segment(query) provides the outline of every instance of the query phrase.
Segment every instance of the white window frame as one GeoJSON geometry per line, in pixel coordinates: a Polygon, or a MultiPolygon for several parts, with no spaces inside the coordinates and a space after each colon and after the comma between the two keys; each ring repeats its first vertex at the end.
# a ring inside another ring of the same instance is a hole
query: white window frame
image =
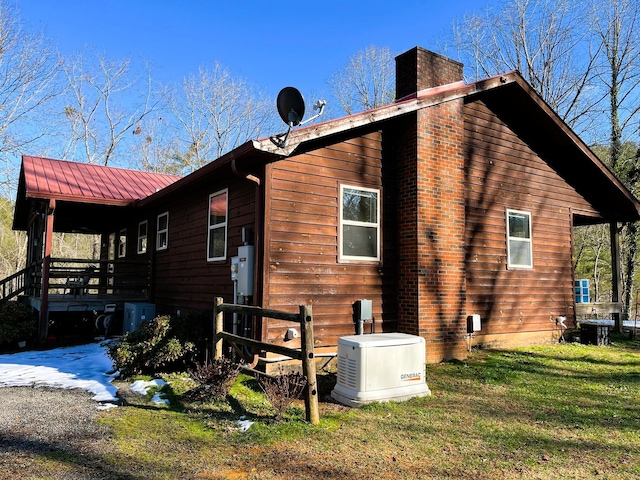
{"type": "Polygon", "coordinates": [[[228,238],[228,221],[229,199],[229,193],[228,188],[210,194],[208,198],[207,213],[207,222],[208,228],[206,249],[207,261],[221,261],[226,260],[227,256],[228,238]],[[210,210],[211,206],[211,202],[213,198],[222,195],[226,195],[225,216],[225,220],[216,224],[211,225],[211,214],[210,210]],[[211,240],[211,236],[214,230],[224,229],[224,252],[222,256],[216,257],[211,257],[210,254],[209,248],[211,240]]]}
{"type": "Polygon", "coordinates": [[[515,269],[533,269],[533,264],[532,232],[532,216],[531,212],[511,209],[506,209],[506,225],[507,247],[507,267],[515,269]],[[510,225],[510,217],[514,215],[524,216],[528,217],[528,237],[511,236],[510,225]],[[511,257],[511,245],[513,241],[528,246],[528,252],[530,260],[530,264],[515,263],[511,257]]]}
{"type": "Polygon", "coordinates": [[[157,216],[156,233],[156,250],[166,250],[168,247],[168,242],[169,220],[169,212],[167,211],[157,216]],[[160,220],[162,217],[166,217],[166,228],[160,230],[160,220]],[[164,236],[164,242],[161,241],[162,236],[164,236]]]}
{"type": "Polygon", "coordinates": [[[380,189],[344,184],[340,184],[339,211],[339,261],[344,262],[354,261],[363,262],[379,262],[381,258],[381,213],[380,209],[381,191],[380,189]],[[365,222],[343,219],[344,199],[344,191],[348,189],[366,192],[371,192],[376,194],[376,222],[365,222]],[[376,229],[376,253],[375,257],[371,256],[358,256],[345,254],[344,249],[344,226],[352,226],[371,227],[376,229]]]}
{"type": "Polygon", "coordinates": [[[118,240],[118,246],[117,250],[118,254],[118,258],[125,258],[126,256],[127,242],[127,229],[125,228],[120,230],[119,229],[118,240]]]}
{"type": "Polygon", "coordinates": [[[138,225],[137,248],[137,253],[142,254],[146,253],[148,245],[148,220],[140,221],[138,225]],[[144,234],[141,234],[141,228],[144,224],[145,228],[144,229],[144,234]]]}

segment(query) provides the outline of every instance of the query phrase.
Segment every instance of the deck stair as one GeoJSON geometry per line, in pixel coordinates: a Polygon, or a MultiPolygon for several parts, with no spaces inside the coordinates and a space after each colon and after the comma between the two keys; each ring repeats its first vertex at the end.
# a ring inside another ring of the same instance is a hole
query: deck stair
{"type": "Polygon", "coordinates": [[[30,285],[27,280],[36,277],[42,268],[42,261],[31,265],[1,280],[0,281],[0,305],[26,292],[30,285]]]}

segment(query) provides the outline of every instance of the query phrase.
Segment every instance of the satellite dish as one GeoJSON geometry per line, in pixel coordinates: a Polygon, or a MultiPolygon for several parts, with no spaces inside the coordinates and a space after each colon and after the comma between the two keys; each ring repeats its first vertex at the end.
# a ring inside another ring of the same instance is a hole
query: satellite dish
{"type": "Polygon", "coordinates": [[[277,99],[277,108],[280,116],[283,121],[288,127],[287,132],[270,137],[271,141],[279,148],[285,148],[288,137],[292,127],[298,126],[311,121],[322,115],[326,102],[320,99],[313,107],[314,110],[319,110],[319,113],[302,123],[305,111],[305,103],[302,95],[295,87],[285,87],[279,93],[277,99]]]}
{"type": "Polygon", "coordinates": [[[277,99],[277,108],[281,118],[290,127],[296,126],[301,123],[305,112],[305,105],[303,96],[295,87],[284,87],[279,93],[277,99]]]}

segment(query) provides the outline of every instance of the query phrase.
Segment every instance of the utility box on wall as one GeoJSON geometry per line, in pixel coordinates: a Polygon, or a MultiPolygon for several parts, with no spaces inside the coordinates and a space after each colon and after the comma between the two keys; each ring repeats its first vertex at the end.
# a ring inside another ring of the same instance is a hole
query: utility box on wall
{"type": "Polygon", "coordinates": [[[338,342],[338,362],[337,383],[331,395],[335,400],[346,405],[355,407],[375,401],[399,401],[418,396],[430,395],[430,391],[426,383],[425,376],[426,350],[424,338],[402,333],[379,333],[381,334],[354,335],[341,337],[338,342]]]}
{"type": "Polygon", "coordinates": [[[150,303],[125,303],[124,306],[123,329],[124,334],[135,331],[143,322],[151,320],[155,317],[155,305],[150,303]]]}
{"type": "Polygon", "coordinates": [[[253,283],[254,261],[254,247],[250,245],[247,245],[238,247],[237,285],[237,294],[244,296],[253,296],[253,283]]]}

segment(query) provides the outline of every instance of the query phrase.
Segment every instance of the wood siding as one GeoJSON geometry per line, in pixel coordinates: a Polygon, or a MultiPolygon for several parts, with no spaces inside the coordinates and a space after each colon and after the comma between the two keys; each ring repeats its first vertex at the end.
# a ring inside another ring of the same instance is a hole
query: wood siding
{"type": "MultiPolygon", "coordinates": [[[[299,304],[308,304],[313,306],[316,345],[336,345],[338,337],[354,333],[352,304],[362,298],[372,299],[377,331],[382,331],[382,320],[391,322],[395,320],[391,309],[383,313],[383,299],[388,285],[394,282],[394,275],[381,275],[386,253],[384,249],[382,262],[338,262],[339,222],[339,191],[341,184],[381,189],[383,213],[386,206],[382,178],[382,135],[376,132],[277,162],[269,168],[267,176],[268,192],[266,207],[265,291],[263,305],[267,308],[296,312],[299,304]]],[[[285,322],[269,321],[263,328],[263,338],[269,342],[280,343],[288,326],[285,322]]],[[[386,223],[393,224],[384,217],[383,236],[386,223]]]]}
{"type": "Polygon", "coordinates": [[[149,216],[149,252],[153,259],[152,264],[154,282],[153,287],[153,300],[161,312],[175,313],[179,308],[182,312],[212,310],[216,296],[220,296],[229,302],[233,301],[233,285],[230,275],[230,257],[237,255],[237,247],[242,244],[241,235],[242,227],[254,228],[255,210],[255,184],[248,181],[240,181],[233,177],[226,179],[218,177],[217,181],[212,181],[194,188],[163,205],[158,205],[149,216]],[[217,192],[228,187],[228,211],[227,256],[225,260],[217,261],[207,261],[208,208],[209,195],[217,192]],[[166,250],[155,251],[156,225],[156,216],[166,211],[169,212],[168,246],[166,250]]]}
{"type": "Polygon", "coordinates": [[[216,296],[222,296],[226,301],[233,302],[233,287],[230,277],[230,258],[237,254],[237,248],[241,243],[241,227],[246,226],[253,228],[254,214],[255,186],[248,183],[229,185],[228,235],[227,257],[224,261],[207,262],[208,209],[209,195],[227,187],[223,185],[208,188],[192,194],[177,206],[169,209],[169,237],[167,250],[155,252],[156,259],[154,265],[156,282],[154,291],[156,302],[173,310],[180,308],[194,310],[212,310],[216,296]]]}
{"type": "Polygon", "coordinates": [[[467,297],[469,313],[479,313],[483,320],[483,334],[502,334],[556,330],[555,317],[561,314],[573,318],[572,209],[597,213],[582,197],[524,143],[495,115],[480,100],[465,105],[466,165],[466,192],[467,297]],[[506,208],[531,212],[532,218],[533,269],[508,269],[506,249],[506,208]]]}

